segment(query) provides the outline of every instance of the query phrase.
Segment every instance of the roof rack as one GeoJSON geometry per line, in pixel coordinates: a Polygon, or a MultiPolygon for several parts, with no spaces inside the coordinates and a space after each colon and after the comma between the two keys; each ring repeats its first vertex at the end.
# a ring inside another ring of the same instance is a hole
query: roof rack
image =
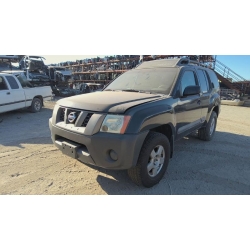
{"type": "Polygon", "coordinates": [[[176,66],[180,66],[184,65],[195,64],[199,66],[207,67],[208,66],[204,64],[199,61],[191,60],[188,58],[181,58],[177,60],[176,61],[176,66]]]}
{"type": "Polygon", "coordinates": [[[172,67],[179,66],[188,65],[190,61],[189,58],[178,58],[174,59],[169,59],[155,60],[147,61],[143,62],[136,67],[138,69],[154,68],[157,67],[172,67]]]}
{"type": "Polygon", "coordinates": [[[191,60],[188,58],[181,58],[177,61],[176,66],[180,66],[185,65],[193,64],[204,67],[208,67],[206,64],[202,63],[199,61],[191,60]]]}
{"type": "Polygon", "coordinates": [[[176,61],[176,66],[188,65],[190,63],[190,59],[188,58],[181,58],[176,61]]]}
{"type": "Polygon", "coordinates": [[[198,61],[190,60],[189,63],[191,64],[195,64],[199,66],[207,67],[207,65],[202,63],[198,61]]]}

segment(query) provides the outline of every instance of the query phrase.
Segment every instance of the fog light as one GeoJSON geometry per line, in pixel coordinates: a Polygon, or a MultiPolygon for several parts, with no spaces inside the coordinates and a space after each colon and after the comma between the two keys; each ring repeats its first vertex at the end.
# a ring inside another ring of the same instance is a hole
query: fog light
{"type": "Polygon", "coordinates": [[[108,131],[108,127],[105,125],[102,126],[102,131],[107,132],[108,131]]]}
{"type": "Polygon", "coordinates": [[[110,150],[109,154],[112,160],[117,161],[118,157],[116,152],[114,150],[110,150]]]}

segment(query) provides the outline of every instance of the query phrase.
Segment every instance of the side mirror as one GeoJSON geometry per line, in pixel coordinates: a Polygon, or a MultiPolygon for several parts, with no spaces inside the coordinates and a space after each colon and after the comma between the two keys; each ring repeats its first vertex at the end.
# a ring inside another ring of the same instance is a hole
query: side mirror
{"type": "Polygon", "coordinates": [[[184,90],[183,95],[184,97],[192,95],[199,95],[200,93],[200,86],[187,86],[184,90]]]}

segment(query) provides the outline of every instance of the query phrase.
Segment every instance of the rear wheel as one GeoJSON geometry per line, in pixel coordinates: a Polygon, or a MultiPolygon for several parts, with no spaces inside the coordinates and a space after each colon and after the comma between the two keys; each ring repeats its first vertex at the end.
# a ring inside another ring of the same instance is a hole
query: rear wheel
{"type": "Polygon", "coordinates": [[[170,157],[170,146],[168,138],[164,135],[160,133],[154,132],[150,132],[146,138],[141,150],[136,167],[128,169],[128,174],[132,180],[134,182],[138,185],[142,185],[146,187],[151,187],[158,183],[163,177],[168,165],[170,157]]]}
{"type": "Polygon", "coordinates": [[[38,98],[34,98],[33,100],[30,108],[31,112],[35,113],[36,112],[40,112],[42,108],[42,101],[38,98]]]}
{"type": "Polygon", "coordinates": [[[209,121],[206,126],[207,127],[202,128],[198,130],[198,137],[202,140],[209,141],[213,138],[215,131],[217,123],[217,116],[216,112],[212,111],[212,113],[210,117],[209,121]]]}

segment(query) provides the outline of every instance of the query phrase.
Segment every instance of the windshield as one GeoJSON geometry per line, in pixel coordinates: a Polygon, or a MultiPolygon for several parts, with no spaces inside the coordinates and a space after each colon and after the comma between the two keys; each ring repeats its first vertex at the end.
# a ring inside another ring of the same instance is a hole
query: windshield
{"type": "Polygon", "coordinates": [[[152,69],[131,70],[123,74],[116,79],[109,85],[107,87],[104,91],[112,90],[135,91],[147,92],[154,93],[169,94],[172,86],[175,80],[178,70],[177,68],[156,68],[152,69]]]}

